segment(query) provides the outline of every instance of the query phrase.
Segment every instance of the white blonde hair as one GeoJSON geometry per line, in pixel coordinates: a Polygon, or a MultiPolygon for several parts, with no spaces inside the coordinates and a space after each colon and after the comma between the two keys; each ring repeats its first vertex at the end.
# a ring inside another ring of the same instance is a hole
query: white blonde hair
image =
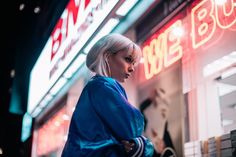
{"type": "Polygon", "coordinates": [[[87,55],[86,62],[86,66],[93,72],[102,76],[106,76],[109,77],[111,73],[110,72],[110,68],[108,62],[108,56],[114,54],[118,53],[120,51],[125,50],[135,52],[135,51],[139,53],[137,54],[141,54],[141,50],[139,46],[125,36],[119,34],[113,33],[114,34],[109,34],[103,37],[95,43],[93,47],[90,50],[87,55]]]}

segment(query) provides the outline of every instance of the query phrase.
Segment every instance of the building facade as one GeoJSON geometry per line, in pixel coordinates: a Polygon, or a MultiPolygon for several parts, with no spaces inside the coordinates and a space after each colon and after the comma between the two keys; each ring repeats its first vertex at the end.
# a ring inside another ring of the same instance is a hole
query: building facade
{"type": "Polygon", "coordinates": [[[96,3],[81,0],[79,4],[71,1],[56,26],[39,59],[31,73],[33,83],[29,92],[29,97],[35,99],[29,100],[28,112],[34,118],[32,156],[60,156],[63,147],[67,136],[71,115],[82,90],[91,75],[84,63],[87,52],[98,38],[110,32],[117,32],[123,34],[139,44],[142,49],[142,59],[133,76],[123,85],[127,92],[130,103],[141,109],[146,119],[145,135],[151,139],[155,148],[155,156],[171,154],[175,156],[203,156],[207,154],[223,155],[227,151],[234,150],[235,145],[221,146],[223,136],[228,135],[231,142],[233,141],[233,133],[236,128],[235,112],[236,112],[235,86],[236,80],[235,68],[236,62],[236,48],[235,44],[236,36],[236,2],[229,0],[224,2],[215,0],[171,1],[127,1],[129,4],[133,4],[124,15],[119,15],[119,10],[126,1],[102,1],[96,3]],[[143,102],[149,98],[153,91],[157,92],[155,101],[143,106],[143,102]],[[38,70],[47,69],[44,80],[38,80],[38,70]],[[45,60],[46,56],[48,63],[42,64],[39,60],[45,60]],[[84,9],[78,11],[79,6],[84,9]],[[97,20],[98,15],[103,18],[97,20]],[[109,31],[104,33],[104,29],[109,31]]]}

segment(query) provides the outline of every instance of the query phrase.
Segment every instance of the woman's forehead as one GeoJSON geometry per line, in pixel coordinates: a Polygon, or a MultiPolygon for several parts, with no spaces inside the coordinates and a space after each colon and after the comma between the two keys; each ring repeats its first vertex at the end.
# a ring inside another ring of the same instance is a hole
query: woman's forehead
{"type": "Polygon", "coordinates": [[[128,50],[120,52],[124,55],[123,56],[129,57],[136,61],[139,57],[139,55],[137,51],[128,51],[130,50],[126,51],[128,50]]]}
{"type": "Polygon", "coordinates": [[[138,50],[134,48],[136,47],[132,46],[130,46],[129,50],[128,48],[127,54],[131,56],[135,59],[136,59],[140,58],[141,54],[142,53],[138,50]]]}

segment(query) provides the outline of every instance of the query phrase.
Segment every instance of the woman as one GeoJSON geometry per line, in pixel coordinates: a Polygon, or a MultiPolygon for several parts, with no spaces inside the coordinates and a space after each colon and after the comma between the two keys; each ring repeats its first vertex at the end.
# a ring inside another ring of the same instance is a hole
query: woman
{"type": "Polygon", "coordinates": [[[130,157],[150,157],[153,153],[153,144],[146,138],[142,134],[144,127],[144,120],[140,111],[134,107],[128,102],[126,93],[124,89],[120,84],[130,77],[131,74],[134,70],[134,65],[138,62],[141,51],[139,47],[129,39],[119,34],[110,34],[100,39],[91,49],[87,56],[86,63],[87,67],[95,74],[83,89],[75,110],[73,114],[69,130],[69,135],[62,154],[62,157],[130,157]]]}

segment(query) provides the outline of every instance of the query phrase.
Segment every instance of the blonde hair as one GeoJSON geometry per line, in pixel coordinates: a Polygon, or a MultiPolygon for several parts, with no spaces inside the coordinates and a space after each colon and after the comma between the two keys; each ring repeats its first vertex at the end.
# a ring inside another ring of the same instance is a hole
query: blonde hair
{"type": "Polygon", "coordinates": [[[113,33],[114,34],[109,34],[103,37],[95,43],[93,47],[90,50],[87,55],[86,62],[86,66],[93,72],[102,76],[106,76],[109,77],[111,73],[110,72],[110,68],[108,62],[108,56],[114,54],[118,53],[120,51],[125,50],[135,52],[135,51],[139,53],[137,54],[141,54],[141,50],[139,46],[125,36],[119,34],[113,33]]]}

